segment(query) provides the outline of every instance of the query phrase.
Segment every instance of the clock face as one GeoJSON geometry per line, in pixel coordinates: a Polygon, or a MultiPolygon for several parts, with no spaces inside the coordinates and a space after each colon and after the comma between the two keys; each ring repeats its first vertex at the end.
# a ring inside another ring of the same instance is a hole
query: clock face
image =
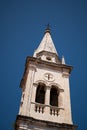
{"type": "Polygon", "coordinates": [[[54,76],[53,75],[49,73],[45,73],[44,75],[44,79],[48,81],[53,81],[54,80],[54,76]]]}

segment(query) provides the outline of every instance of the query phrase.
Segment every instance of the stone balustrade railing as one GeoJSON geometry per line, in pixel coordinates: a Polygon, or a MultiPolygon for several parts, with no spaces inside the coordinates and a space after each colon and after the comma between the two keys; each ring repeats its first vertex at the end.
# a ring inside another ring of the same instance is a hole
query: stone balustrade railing
{"type": "Polygon", "coordinates": [[[51,115],[58,116],[59,115],[59,111],[60,109],[65,110],[62,108],[60,108],[56,106],[47,105],[39,103],[33,102],[31,103],[35,105],[35,112],[42,113],[44,113],[46,108],[50,109],[49,110],[49,114],[51,115]]]}
{"type": "Polygon", "coordinates": [[[54,106],[50,106],[50,114],[55,116],[56,114],[58,117],[58,113],[60,108],[54,106]]]}
{"type": "Polygon", "coordinates": [[[36,103],[35,104],[35,111],[40,113],[44,113],[45,104],[44,106],[44,104],[36,103]]]}

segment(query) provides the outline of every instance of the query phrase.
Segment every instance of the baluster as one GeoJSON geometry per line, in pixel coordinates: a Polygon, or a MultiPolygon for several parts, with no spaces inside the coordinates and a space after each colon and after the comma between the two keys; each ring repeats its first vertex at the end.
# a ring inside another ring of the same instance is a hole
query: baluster
{"type": "Polygon", "coordinates": [[[52,116],[53,114],[53,108],[52,110],[52,116]]]}
{"type": "Polygon", "coordinates": [[[35,107],[35,112],[44,113],[44,106],[40,104],[36,104],[35,107]]]}
{"type": "Polygon", "coordinates": [[[55,108],[53,109],[54,115],[55,117],[55,108]]]}
{"type": "Polygon", "coordinates": [[[59,112],[57,109],[57,115],[58,117],[58,112],[59,112]]]}
{"type": "Polygon", "coordinates": [[[37,113],[37,106],[35,106],[35,110],[37,113]]]}
{"type": "Polygon", "coordinates": [[[41,105],[40,111],[42,114],[42,107],[41,105]]]}
{"type": "Polygon", "coordinates": [[[39,112],[39,106],[37,106],[37,112],[39,112]]]}
{"type": "Polygon", "coordinates": [[[50,113],[52,116],[52,109],[50,109],[50,113]]]}
{"type": "Polygon", "coordinates": [[[57,109],[55,109],[55,115],[57,115],[57,109]]]}
{"type": "Polygon", "coordinates": [[[44,107],[42,107],[42,114],[44,111],[44,107]]]}
{"type": "Polygon", "coordinates": [[[40,105],[39,107],[39,114],[40,112],[40,105]]]}

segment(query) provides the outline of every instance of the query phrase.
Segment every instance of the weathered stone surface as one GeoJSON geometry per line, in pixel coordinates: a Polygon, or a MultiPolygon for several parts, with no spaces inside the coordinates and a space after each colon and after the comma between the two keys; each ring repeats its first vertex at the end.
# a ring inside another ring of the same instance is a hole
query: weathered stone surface
{"type": "Polygon", "coordinates": [[[66,124],[62,123],[63,124],[58,123],[54,123],[52,122],[39,120],[29,117],[22,116],[18,115],[16,120],[15,129],[16,130],[76,130],[77,126],[75,125],[66,124]]]}
{"type": "Polygon", "coordinates": [[[38,48],[35,52],[33,57],[27,57],[24,74],[22,79],[20,85],[22,89],[22,94],[19,112],[19,114],[17,117],[15,126],[15,130],[32,130],[36,129],[43,130],[76,130],[76,126],[73,125],[71,111],[70,92],[69,77],[72,67],[65,64],[65,60],[63,57],[61,61],[58,55],[52,40],[49,30],[47,30],[38,48]]]}

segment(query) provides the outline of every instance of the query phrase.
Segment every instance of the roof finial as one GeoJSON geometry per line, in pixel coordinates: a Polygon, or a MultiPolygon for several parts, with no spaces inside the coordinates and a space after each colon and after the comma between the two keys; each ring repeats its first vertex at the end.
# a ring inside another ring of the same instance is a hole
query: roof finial
{"type": "Polygon", "coordinates": [[[49,32],[50,34],[50,24],[48,22],[46,29],[45,28],[45,33],[49,32]]]}
{"type": "Polygon", "coordinates": [[[65,59],[63,55],[62,58],[62,64],[65,64],[65,59]]]}

